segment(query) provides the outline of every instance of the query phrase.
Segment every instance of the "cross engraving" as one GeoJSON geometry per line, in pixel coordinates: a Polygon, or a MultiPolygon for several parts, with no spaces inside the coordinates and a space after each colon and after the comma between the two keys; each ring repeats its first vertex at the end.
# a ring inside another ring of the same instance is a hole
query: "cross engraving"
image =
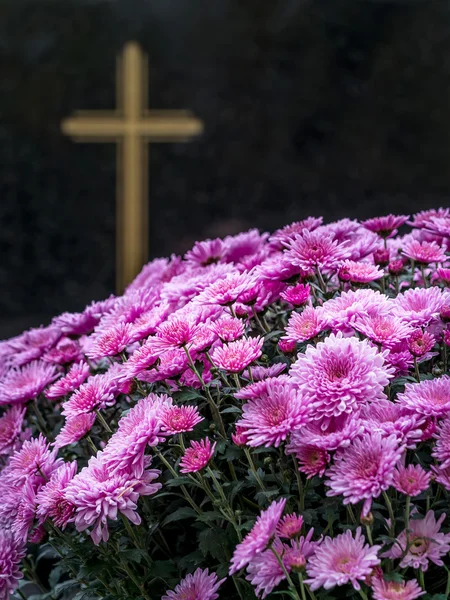
{"type": "Polygon", "coordinates": [[[88,142],[115,142],[117,146],[117,190],[116,213],[116,286],[119,293],[133,280],[147,260],[148,254],[148,142],[174,142],[187,141],[203,132],[203,123],[188,110],[148,110],[148,68],[147,57],[136,42],[130,42],[125,45],[122,55],[117,58],[117,109],[113,111],[79,111],[62,122],[62,131],[77,141],[88,142]]]}

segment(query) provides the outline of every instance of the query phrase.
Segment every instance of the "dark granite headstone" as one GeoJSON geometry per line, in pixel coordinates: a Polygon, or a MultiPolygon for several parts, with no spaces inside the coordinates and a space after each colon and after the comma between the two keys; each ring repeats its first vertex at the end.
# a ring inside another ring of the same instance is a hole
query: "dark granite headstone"
{"type": "Polygon", "coordinates": [[[345,216],[361,218],[388,212],[410,212],[449,203],[450,179],[450,7],[446,1],[284,0],[139,0],[1,0],[0,15],[0,338],[15,334],[27,326],[40,324],[61,311],[82,309],[90,300],[104,298],[114,290],[115,146],[74,144],[60,133],[60,120],[77,109],[111,109],[115,102],[115,58],[126,40],[137,39],[150,56],[150,106],[154,108],[191,108],[205,123],[205,135],[190,144],[150,145],[150,257],[184,252],[196,239],[232,233],[254,226],[268,230],[311,214],[323,214],[328,221],[345,216]]]}

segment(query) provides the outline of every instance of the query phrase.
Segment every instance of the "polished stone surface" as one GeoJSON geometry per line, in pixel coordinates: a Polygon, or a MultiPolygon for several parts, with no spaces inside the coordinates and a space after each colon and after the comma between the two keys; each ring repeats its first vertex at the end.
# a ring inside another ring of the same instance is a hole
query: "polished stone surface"
{"type": "Polygon", "coordinates": [[[310,214],[323,214],[328,221],[344,216],[365,217],[388,212],[407,212],[450,203],[450,10],[447,2],[338,0],[208,0],[113,0],[106,2],[75,0],[1,0],[0,15],[0,339],[66,310],[78,310],[91,300],[106,297],[114,287],[115,155],[114,146],[75,144],[61,135],[59,121],[76,109],[105,109],[114,107],[115,56],[127,39],[138,39],[150,57],[150,106],[154,108],[190,108],[205,121],[205,135],[193,143],[150,146],[150,256],[185,252],[195,239],[231,233],[254,226],[269,230],[310,214]]]}

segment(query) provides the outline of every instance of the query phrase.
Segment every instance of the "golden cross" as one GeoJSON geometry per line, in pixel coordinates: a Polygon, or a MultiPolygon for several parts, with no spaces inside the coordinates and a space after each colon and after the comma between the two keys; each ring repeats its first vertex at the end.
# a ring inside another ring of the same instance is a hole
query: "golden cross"
{"type": "Polygon", "coordinates": [[[116,283],[118,292],[122,292],[126,285],[133,280],[147,260],[148,252],[148,142],[186,141],[203,132],[203,123],[186,110],[147,110],[148,76],[147,57],[136,42],[130,42],[125,45],[122,56],[117,58],[117,109],[113,111],[79,111],[61,123],[63,132],[78,141],[93,142],[117,142],[117,148],[116,259],[116,283]]]}

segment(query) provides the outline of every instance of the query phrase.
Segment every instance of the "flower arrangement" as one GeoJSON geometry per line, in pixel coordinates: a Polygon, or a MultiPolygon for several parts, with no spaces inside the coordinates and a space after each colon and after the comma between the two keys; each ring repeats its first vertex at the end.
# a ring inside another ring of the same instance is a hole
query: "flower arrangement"
{"type": "Polygon", "coordinates": [[[445,599],[450,595],[450,519],[447,515],[450,489],[450,376],[447,371],[450,338],[450,209],[438,209],[413,215],[390,215],[361,222],[345,219],[325,226],[320,218],[308,218],[267,235],[254,230],[234,236],[199,242],[184,256],[149,262],[122,296],[93,303],[80,313],[59,315],[49,324],[0,343],[0,598],[133,600],[214,600],[220,596],[238,600],[283,596],[299,600],[321,600],[345,597],[381,600],[445,599]]]}

